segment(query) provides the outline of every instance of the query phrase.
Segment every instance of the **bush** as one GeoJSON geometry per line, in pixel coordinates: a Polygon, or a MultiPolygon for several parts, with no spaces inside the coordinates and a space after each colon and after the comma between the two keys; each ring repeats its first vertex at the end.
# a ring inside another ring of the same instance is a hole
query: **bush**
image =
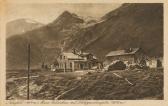
{"type": "Polygon", "coordinates": [[[123,63],[125,62],[119,61],[113,64],[108,67],[108,71],[117,70],[122,70],[126,69],[126,64],[123,63]]]}
{"type": "Polygon", "coordinates": [[[146,69],[150,68],[144,65],[134,64],[136,65],[131,65],[130,64],[129,69],[133,69],[131,70],[136,69],[146,69]]]}

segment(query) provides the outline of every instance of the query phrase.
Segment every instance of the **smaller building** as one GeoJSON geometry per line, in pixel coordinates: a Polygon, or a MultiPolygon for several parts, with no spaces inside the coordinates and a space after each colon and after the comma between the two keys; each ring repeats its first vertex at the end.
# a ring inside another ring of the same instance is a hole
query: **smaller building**
{"type": "Polygon", "coordinates": [[[97,57],[90,53],[87,53],[83,52],[85,53],[81,52],[79,55],[82,57],[87,59],[88,67],[88,69],[90,69],[95,66],[97,66],[99,62],[98,61],[97,57]]]}
{"type": "Polygon", "coordinates": [[[163,66],[163,58],[162,57],[156,58],[158,57],[151,57],[147,59],[147,66],[150,68],[162,68],[163,66]]]}

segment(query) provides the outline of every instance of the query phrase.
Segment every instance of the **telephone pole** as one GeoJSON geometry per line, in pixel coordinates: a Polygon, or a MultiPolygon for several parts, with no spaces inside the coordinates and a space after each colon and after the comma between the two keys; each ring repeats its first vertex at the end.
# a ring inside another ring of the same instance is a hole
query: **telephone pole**
{"type": "Polygon", "coordinates": [[[27,48],[28,56],[27,60],[28,58],[27,64],[28,62],[27,69],[28,67],[27,74],[27,100],[31,99],[29,97],[29,87],[30,73],[30,43],[28,43],[27,48]]]}

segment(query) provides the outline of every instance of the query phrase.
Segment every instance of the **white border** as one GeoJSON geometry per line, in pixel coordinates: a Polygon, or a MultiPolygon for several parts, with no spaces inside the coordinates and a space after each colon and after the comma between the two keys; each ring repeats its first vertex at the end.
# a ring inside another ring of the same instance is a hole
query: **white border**
{"type": "MultiPolygon", "coordinates": [[[[7,104],[5,103],[10,101],[5,100],[5,85],[6,81],[5,74],[6,76],[5,69],[5,62],[6,64],[5,55],[5,33],[5,3],[164,3],[164,64],[165,62],[164,67],[164,100],[118,100],[125,103],[121,104],[108,104],[111,105],[119,105],[117,106],[123,105],[127,105],[132,106],[136,105],[151,106],[149,105],[157,106],[159,105],[164,106],[168,106],[168,83],[167,85],[168,77],[167,79],[168,73],[166,70],[168,70],[168,64],[167,66],[168,60],[168,56],[166,53],[168,45],[167,43],[168,37],[168,32],[166,28],[168,28],[168,14],[167,1],[165,0],[28,0],[1,0],[0,5],[0,7],[4,9],[1,9],[0,10],[0,17],[1,15],[0,22],[0,59],[1,59],[0,63],[0,67],[1,71],[0,78],[1,90],[0,88],[1,105],[4,106],[21,106],[25,105],[25,106],[29,105],[35,106],[35,104],[17,104],[18,105],[11,104],[7,104]]],[[[46,106],[50,105],[53,106],[60,105],[65,106],[68,104],[36,104],[38,106],[46,106]]],[[[42,101],[32,100],[32,102],[40,102],[42,101]]],[[[28,100],[21,101],[25,103],[28,102],[26,101],[28,100]]],[[[76,105],[85,105],[83,104],[73,104],[76,105]]],[[[94,106],[94,105],[96,106],[99,104],[91,104],[94,106]]],[[[52,100],[46,100],[49,101],[51,103],[52,100]]],[[[14,100],[15,102],[17,101],[15,100],[14,100]]],[[[111,102],[110,100],[109,102],[111,102]]],[[[105,105],[104,103],[103,105],[105,105]]]]}

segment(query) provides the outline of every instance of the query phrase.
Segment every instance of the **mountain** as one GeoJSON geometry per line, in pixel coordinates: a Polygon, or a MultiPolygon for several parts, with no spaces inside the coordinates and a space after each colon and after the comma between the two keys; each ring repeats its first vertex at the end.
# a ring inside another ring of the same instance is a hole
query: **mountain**
{"type": "Polygon", "coordinates": [[[122,6],[115,10],[108,13],[104,16],[102,18],[100,22],[89,28],[86,28],[84,32],[80,33],[79,34],[69,45],[67,48],[76,48],[84,50],[82,51],[87,51],[92,53],[99,57],[99,58],[103,59],[106,54],[112,50],[123,49],[131,47],[141,47],[148,56],[163,56],[163,4],[157,4],[159,3],[153,4],[144,4],[146,3],[142,4],[137,3],[139,4],[123,4],[122,6]]]}
{"type": "Polygon", "coordinates": [[[67,11],[63,12],[58,18],[51,23],[42,27],[26,32],[23,34],[19,34],[11,37],[7,39],[7,68],[15,69],[16,68],[25,68],[27,63],[26,64],[27,54],[26,50],[27,44],[28,40],[31,45],[31,67],[39,66],[43,62],[47,63],[51,63],[56,56],[60,53],[61,47],[65,51],[70,51],[74,48],[85,51],[86,52],[90,52],[97,56],[99,59],[103,60],[105,55],[112,50],[123,49],[133,47],[141,47],[147,55],[152,56],[163,56],[163,4],[155,3],[132,3],[130,4],[124,4],[120,7],[110,12],[103,16],[98,20],[90,20],[90,22],[81,18],[75,14],[67,11]]]}
{"type": "Polygon", "coordinates": [[[81,28],[80,29],[82,22],[83,24],[84,20],[79,18],[76,14],[71,13],[67,11],[65,11],[55,20],[47,25],[41,27],[30,31],[24,32],[26,33],[19,34],[12,36],[7,39],[7,68],[12,69],[25,68],[27,63],[26,58],[27,60],[27,43],[30,43],[31,47],[31,66],[36,68],[37,65],[39,67],[42,63],[43,62],[49,62],[51,63],[55,56],[60,52],[60,48],[64,46],[65,44],[65,40],[75,35],[81,28]]]}
{"type": "Polygon", "coordinates": [[[84,21],[84,20],[80,18],[80,17],[73,13],[67,12],[69,11],[64,11],[52,24],[58,25],[62,26],[61,25],[63,26],[66,25],[66,26],[70,24],[81,23],[85,22],[84,21]],[[66,23],[67,24],[65,24],[65,23],[66,23]]]}
{"type": "Polygon", "coordinates": [[[18,20],[14,20],[7,23],[7,38],[13,35],[20,34],[24,32],[32,30],[43,26],[44,24],[38,22],[30,19],[16,19],[18,20]]]}

